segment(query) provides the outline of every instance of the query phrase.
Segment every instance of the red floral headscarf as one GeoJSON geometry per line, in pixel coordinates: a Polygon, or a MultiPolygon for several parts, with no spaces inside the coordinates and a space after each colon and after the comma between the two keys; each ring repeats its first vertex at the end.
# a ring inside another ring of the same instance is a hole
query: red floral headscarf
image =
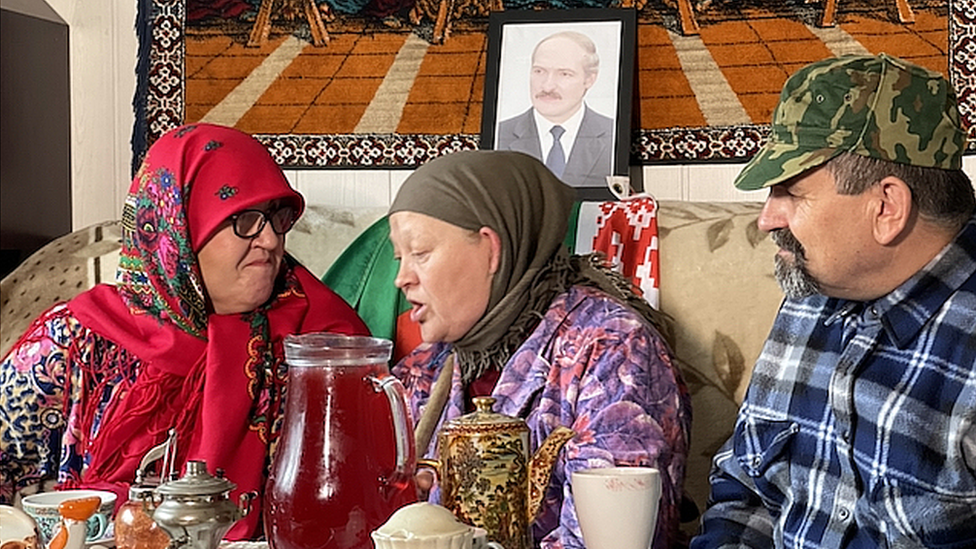
{"type": "Polygon", "coordinates": [[[131,306],[163,320],[171,321],[190,334],[202,337],[207,325],[202,280],[196,260],[196,254],[218,226],[232,214],[262,202],[278,199],[290,201],[299,216],[304,208],[304,200],[289,184],[265,148],[250,136],[235,129],[209,124],[198,124],[179,128],[164,135],[152,146],[131,185],[123,213],[123,238],[118,283],[124,298],[131,306]]]}

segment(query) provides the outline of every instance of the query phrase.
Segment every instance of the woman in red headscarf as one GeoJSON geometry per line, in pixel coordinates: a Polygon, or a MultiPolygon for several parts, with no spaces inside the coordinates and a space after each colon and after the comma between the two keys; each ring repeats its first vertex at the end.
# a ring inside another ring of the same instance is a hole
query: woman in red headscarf
{"type": "MultiPolygon", "coordinates": [[[[206,461],[211,472],[221,467],[240,492],[263,492],[269,450],[276,437],[285,380],[282,341],[286,334],[322,331],[368,336],[367,328],[348,305],[284,252],[285,235],[304,210],[304,198],[292,189],[264,146],[246,134],[223,126],[195,124],[170,131],[153,144],[132,183],[122,214],[123,239],[116,285],[100,285],[42,314],[0,364],[0,406],[7,414],[0,426],[0,447],[3,457],[3,500],[22,487],[57,475],[59,486],[114,490],[124,502],[141,458],[174,428],[178,437],[177,465],[191,459],[206,461]]],[[[242,539],[258,534],[261,512],[253,512],[233,528],[227,538],[242,539]]]]}

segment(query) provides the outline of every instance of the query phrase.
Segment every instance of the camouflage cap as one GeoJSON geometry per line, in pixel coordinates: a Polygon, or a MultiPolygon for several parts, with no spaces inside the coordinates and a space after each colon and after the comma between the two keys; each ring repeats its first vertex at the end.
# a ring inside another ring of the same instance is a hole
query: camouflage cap
{"type": "Polygon", "coordinates": [[[961,127],[955,95],[948,81],[940,74],[883,53],[876,56],[848,56],[827,59],[805,66],[788,79],[773,114],[770,139],[738,176],[734,185],[741,190],[755,190],[775,185],[822,164],[831,158],[845,151],[869,157],[926,167],[960,169],[965,145],[965,133],[961,127]]]}

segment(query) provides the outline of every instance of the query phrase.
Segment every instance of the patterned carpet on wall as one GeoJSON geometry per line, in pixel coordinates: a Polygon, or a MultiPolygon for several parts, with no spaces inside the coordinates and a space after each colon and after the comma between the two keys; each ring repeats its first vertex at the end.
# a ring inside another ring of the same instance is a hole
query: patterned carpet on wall
{"type": "MultiPolygon", "coordinates": [[[[339,15],[325,23],[329,43],[316,46],[305,13],[285,10],[271,16],[267,41],[258,47],[247,46],[257,17],[254,7],[243,0],[144,0],[140,11],[141,57],[134,156],[136,161],[155,137],[183,122],[208,121],[231,125],[259,136],[283,166],[413,167],[445,152],[478,147],[487,54],[487,18],[458,19],[443,44],[431,42],[433,23],[426,18],[415,24],[406,16],[385,19],[339,15]],[[199,4],[214,6],[201,12],[199,4]]],[[[788,75],[806,63],[832,55],[887,52],[949,75],[959,94],[971,137],[976,131],[976,14],[970,0],[910,0],[914,22],[900,22],[893,0],[838,0],[835,26],[820,26],[824,6],[820,1],[718,0],[696,4],[697,34],[683,33],[677,10],[667,2],[649,0],[638,13],[632,163],[716,161],[741,161],[753,156],[765,136],[772,109],[788,75]]]]}

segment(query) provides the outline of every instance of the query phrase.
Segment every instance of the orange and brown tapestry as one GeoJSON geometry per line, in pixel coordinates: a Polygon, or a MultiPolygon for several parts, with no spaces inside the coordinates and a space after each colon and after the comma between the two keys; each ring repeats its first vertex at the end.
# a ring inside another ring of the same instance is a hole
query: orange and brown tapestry
{"type": "MultiPolygon", "coordinates": [[[[208,121],[234,126],[261,138],[282,165],[317,167],[412,167],[449,151],[478,148],[487,57],[487,10],[535,4],[483,0],[142,0],[142,42],[135,151],[137,158],[158,135],[181,123],[208,121]]],[[[765,137],[772,110],[787,76],[807,63],[833,55],[887,52],[948,75],[956,88],[971,138],[976,135],[976,12],[968,0],[645,0],[621,9],[637,9],[638,21],[631,163],[743,161],[755,154],[765,137]]],[[[539,3],[537,8],[552,9],[562,3],[539,3]]]]}

